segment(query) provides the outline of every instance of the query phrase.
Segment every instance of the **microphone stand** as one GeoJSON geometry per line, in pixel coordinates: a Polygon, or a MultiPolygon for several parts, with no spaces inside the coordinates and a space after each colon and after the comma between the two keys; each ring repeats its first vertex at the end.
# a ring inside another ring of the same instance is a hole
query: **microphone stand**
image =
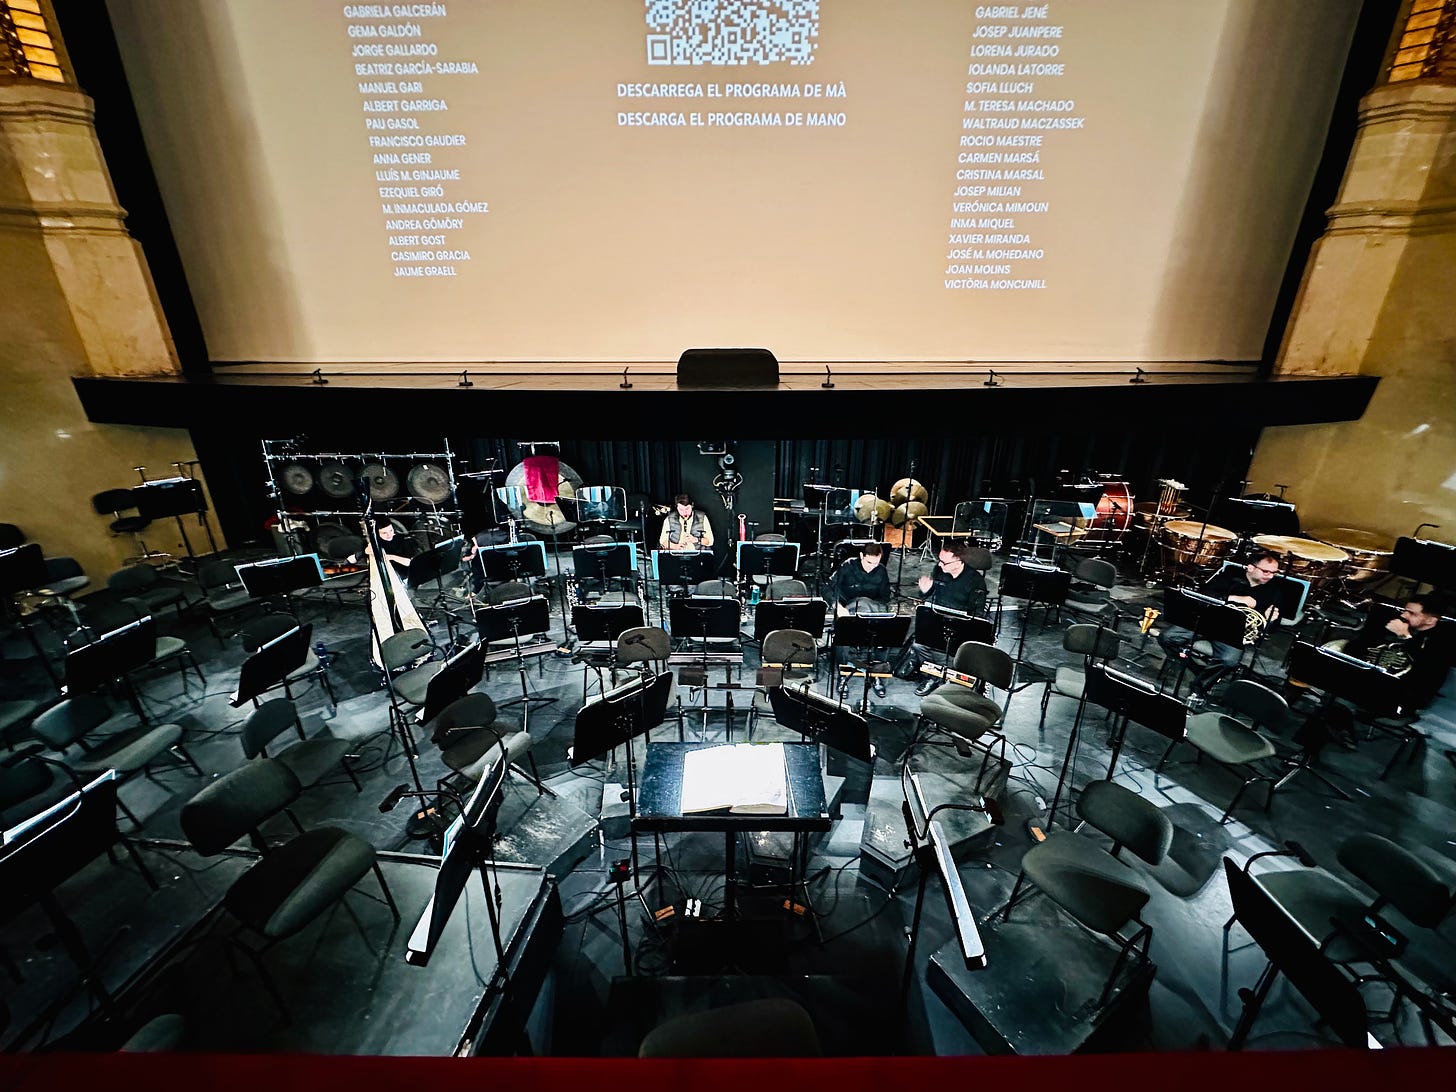
{"type": "Polygon", "coordinates": [[[913,521],[909,512],[909,506],[914,496],[916,460],[912,457],[909,462],[910,471],[908,482],[906,499],[904,503],[906,517],[905,522],[901,524],[902,535],[899,548],[900,552],[895,583],[895,588],[898,593],[901,589],[903,578],[903,566],[907,548],[905,536],[912,534],[911,527],[913,521]]]}

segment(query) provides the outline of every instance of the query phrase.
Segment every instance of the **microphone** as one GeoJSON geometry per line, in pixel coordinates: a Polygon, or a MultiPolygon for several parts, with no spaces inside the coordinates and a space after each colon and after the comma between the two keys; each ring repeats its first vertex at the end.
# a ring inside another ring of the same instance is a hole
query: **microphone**
{"type": "Polygon", "coordinates": [[[379,812],[384,813],[391,812],[398,804],[401,799],[409,790],[409,785],[402,783],[393,788],[379,805],[379,812]]]}
{"type": "Polygon", "coordinates": [[[1316,867],[1317,863],[1312,855],[1299,842],[1287,839],[1284,843],[1285,849],[1299,860],[1301,864],[1307,867],[1316,867]]]}

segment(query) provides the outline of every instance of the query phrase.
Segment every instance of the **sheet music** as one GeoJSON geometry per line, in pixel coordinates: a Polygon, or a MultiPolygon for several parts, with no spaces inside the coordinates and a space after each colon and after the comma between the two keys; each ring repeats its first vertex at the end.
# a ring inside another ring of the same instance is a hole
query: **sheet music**
{"type": "Polygon", "coordinates": [[[781,815],[787,813],[787,782],[784,751],[781,743],[747,743],[717,746],[690,751],[685,755],[681,796],[681,811],[684,815],[724,810],[737,814],[762,814],[781,815]]]}

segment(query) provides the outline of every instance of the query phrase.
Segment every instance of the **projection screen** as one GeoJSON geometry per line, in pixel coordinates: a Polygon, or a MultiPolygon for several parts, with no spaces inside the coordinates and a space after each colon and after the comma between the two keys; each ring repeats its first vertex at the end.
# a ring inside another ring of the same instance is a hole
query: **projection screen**
{"type": "Polygon", "coordinates": [[[921,0],[466,0],[422,4],[263,0],[108,0],[125,69],[212,358],[218,361],[648,361],[673,359],[687,345],[761,345],[790,361],[1176,361],[1258,357],[1327,127],[1359,0],[1065,0],[1011,5],[921,0]]]}

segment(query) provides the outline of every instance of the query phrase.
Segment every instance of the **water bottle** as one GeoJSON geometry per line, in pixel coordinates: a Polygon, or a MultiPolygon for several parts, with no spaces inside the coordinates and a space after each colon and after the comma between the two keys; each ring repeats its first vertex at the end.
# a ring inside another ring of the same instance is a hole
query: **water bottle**
{"type": "Polygon", "coordinates": [[[760,602],[761,592],[759,586],[755,584],[750,590],[749,603],[750,607],[756,605],[760,602]]]}

